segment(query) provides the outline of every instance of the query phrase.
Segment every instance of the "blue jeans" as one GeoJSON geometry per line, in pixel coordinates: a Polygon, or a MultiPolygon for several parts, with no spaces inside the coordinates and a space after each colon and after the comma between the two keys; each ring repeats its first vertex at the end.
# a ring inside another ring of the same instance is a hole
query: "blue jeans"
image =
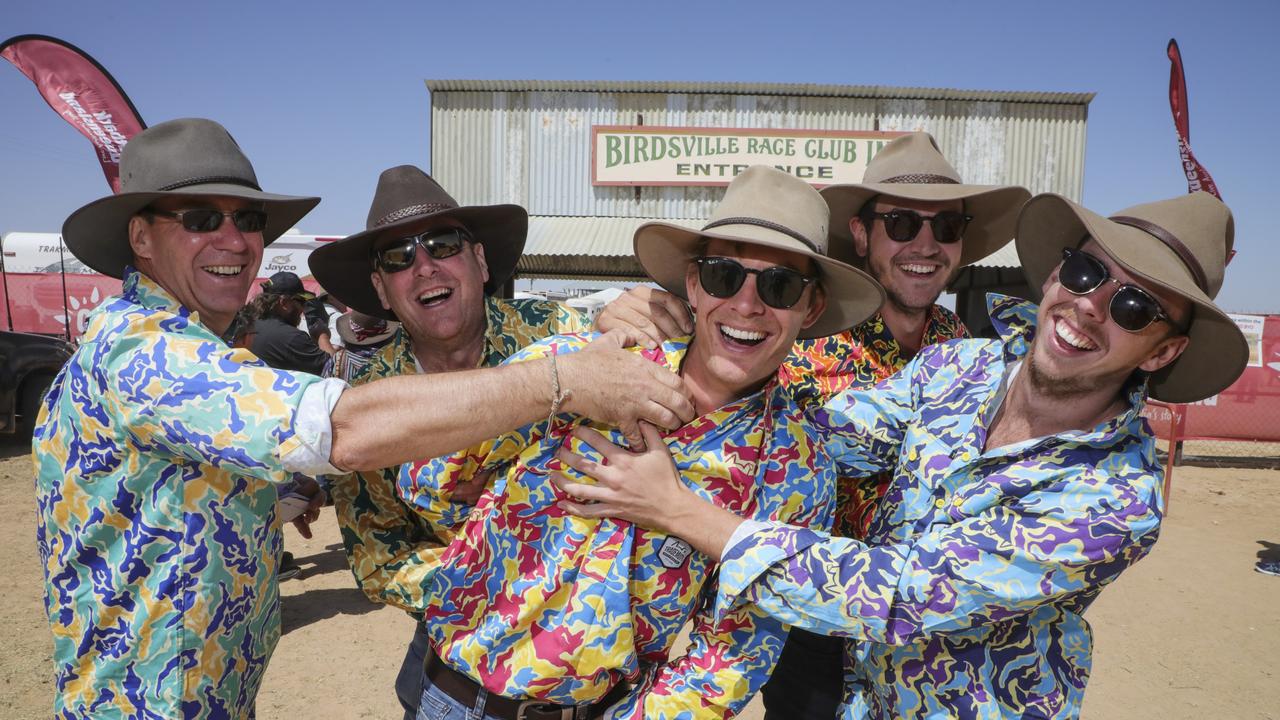
{"type": "Polygon", "coordinates": [[[474,707],[469,707],[459,702],[436,687],[424,676],[422,682],[422,692],[415,720],[501,720],[484,712],[484,706],[489,693],[481,687],[474,707]]]}
{"type": "Polygon", "coordinates": [[[415,720],[421,696],[424,663],[429,644],[424,625],[420,622],[415,625],[415,630],[395,682],[395,689],[401,705],[405,712],[402,720],[415,720]]]}

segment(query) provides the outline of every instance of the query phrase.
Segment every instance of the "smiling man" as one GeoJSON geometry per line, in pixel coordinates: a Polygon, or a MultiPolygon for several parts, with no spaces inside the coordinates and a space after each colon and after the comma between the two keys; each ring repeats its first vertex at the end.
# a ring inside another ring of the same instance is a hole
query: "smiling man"
{"type": "MultiPolygon", "coordinates": [[[[457,532],[427,590],[424,621],[433,651],[427,663],[419,718],[463,717],[539,720],[553,718],[719,718],[737,714],[766,678],[780,652],[785,629],[748,606],[714,621],[700,601],[714,591],[714,564],[679,538],[642,530],[625,523],[580,520],[564,513],[545,475],[557,467],[556,452],[584,422],[617,439],[617,431],[574,414],[554,415],[460,455],[404,466],[400,490],[432,523],[457,532]],[[489,470],[502,473],[474,508],[453,498],[456,487],[489,470]],[[669,657],[674,642],[688,619],[693,619],[690,649],[680,658],[669,657]]],[[[815,337],[842,330],[866,318],[883,300],[878,286],[862,272],[825,256],[828,209],[819,194],[804,182],[772,168],[755,165],[734,180],[710,221],[699,231],[665,223],[643,224],[634,235],[636,257],[655,282],[693,305],[698,331],[641,353],[656,364],[681,374],[699,417],[667,436],[648,431],[647,444],[669,449],[690,492],[750,517],[824,527],[829,520],[834,487],[831,466],[808,430],[806,412],[777,384],[776,371],[798,336],[815,337]]],[[[532,346],[513,357],[513,362],[548,356],[572,357],[586,342],[581,336],[560,336],[532,346]]]]}
{"type": "Polygon", "coordinates": [[[281,543],[275,488],[299,472],[308,476],[378,468],[461,449],[544,416],[552,405],[627,424],[636,439],[642,417],[676,428],[692,411],[675,377],[605,339],[571,358],[435,376],[389,379],[350,389],[341,381],[269,367],[246,349],[230,348],[221,339],[254,282],[264,249],[314,207],[319,199],[263,193],[251,165],[227,130],[207,119],[183,119],[155,125],[130,140],[121,157],[122,192],[91,202],[68,217],[62,235],[72,254],[95,270],[123,280],[122,292],[94,309],[81,344],[53,382],[40,411],[32,441],[37,495],[37,539],[45,574],[47,613],[54,639],[54,714],[60,717],[248,717],[280,630],[276,565],[281,543]]]}
{"type": "Polygon", "coordinates": [[[1028,278],[1044,294],[1039,307],[1006,297],[993,299],[992,314],[1000,339],[955,341],[924,349],[904,370],[872,389],[843,392],[824,406],[831,432],[825,448],[841,467],[866,473],[892,471],[893,480],[864,541],[746,520],[700,500],[679,482],[662,450],[633,455],[595,440],[609,463],[565,457],[597,478],[603,487],[561,481],[564,490],[601,504],[574,507],[589,518],[617,515],[681,537],[721,561],[716,619],[753,605],[785,623],[848,639],[851,671],[845,718],[1077,718],[1089,677],[1093,637],[1084,614],[1105,587],[1152,549],[1160,530],[1163,482],[1153,437],[1141,413],[1147,396],[1169,402],[1194,402],[1224,390],[1242,373],[1250,353],[1241,329],[1214,304],[1234,239],[1230,209],[1212,196],[1201,192],[1130,208],[1106,219],[1056,195],[1037,196],[1021,211],[1016,241],[1028,278]]]}
{"type": "MultiPolygon", "coordinates": [[[[585,315],[562,304],[536,299],[501,299],[494,294],[514,272],[526,239],[527,212],[517,205],[460,206],[437,182],[417,167],[406,165],[387,169],[380,177],[367,218],[367,230],[317,249],[308,260],[314,276],[329,292],[352,308],[377,318],[400,321],[399,329],[350,382],[358,386],[386,377],[446,372],[498,365],[520,348],[553,335],[581,331],[589,325],[585,315]]],[[[398,606],[417,616],[425,609],[422,578],[435,567],[446,543],[395,494],[399,466],[330,479],[330,488],[348,560],[358,585],[372,601],[398,606]]],[[[427,639],[419,623],[396,678],[396,692],[408,719],[416,715],[427,639]]],[[[476,491],[483,488],[484,478],[478,479],[476,491]]]]}

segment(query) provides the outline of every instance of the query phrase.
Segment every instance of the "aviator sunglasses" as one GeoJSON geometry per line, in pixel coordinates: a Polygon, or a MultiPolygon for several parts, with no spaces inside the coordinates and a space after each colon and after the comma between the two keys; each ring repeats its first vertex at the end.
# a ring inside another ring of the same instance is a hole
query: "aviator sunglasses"
{"type": "Polygon", "coordinates": [[[376,265],[385,272],[394,273],[409,268],[414,264],[418,246],[422,247],[433,260],[442,260],[459,254],[470,237],[465,231],[457,228],[433,229],[420,234],[398,239],[373,251],[373,258],[376,265]]]}
{"type": "Polygon", "coordinates": [[[1088,295],[1108,283],[1119,286],[1108,304],[1109,315],[1120,329],[1133,333],[1141,332],[1157,320],[1165,321],[1178,330],[1183,331],[1164,311],[1156,299],[1145,290],[1136,285],[1123,283],[1111,277],[1107,268],[1099,259],[1084,251],[1071,248],[1063,248],[1063,257],[1058,276],[1059,283],[1068,291],[1079,296],[1088,295]]]}
{"type": "Polygon", "coordinates": [[[960,240],[966,227],[973,217],[957,211],[942,211],[930,216],[925,216],[913,210],[897,209],[879,213],[869,209],[863,213],[864,224],[869,230],[874,219],[882,220],[887,236],[892,240],[898,242],[909,242],[917,236],[926,221],[931,224],[933,237],[939,244],[951,244],[960,240]]]}
{"type": "Polygon", "coordinates": [[[152,214],[177,220],[188,232],[203,233],[216,231],[222,225],[224,217],[230,217],[235,227],[240,231],[246,233],[263,232],[267,221],[267,214],[264,210],[254,209],[241,209],[229,212],[208,208],[196,208],[178,211],[148,210],[152,214]]]}
{"type": "Polygon", "coordinates": [[[705,257],[695,260],[699,270],[699,281],[705,291],[713,297],[724,299],[732,297],[741,289],[748,275],[756,275],[756,291],[759,298],[764,304],[777,309],[789,309],[798,302],[806,286],[816,280],[792,268],[777,266],[760,269],[747,268],[737,261],[722,257],[705,257]]]}

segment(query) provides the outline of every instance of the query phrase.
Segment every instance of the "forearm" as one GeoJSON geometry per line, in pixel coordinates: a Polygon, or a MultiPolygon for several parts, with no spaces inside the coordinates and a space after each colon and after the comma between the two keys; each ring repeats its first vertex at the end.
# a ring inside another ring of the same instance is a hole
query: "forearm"
{"type": "Polygon", "coordinates": [[[728,542],[744,519],[733,512],[717,506],[688,490],[682,493],[681,501],[670,505],[669,511],[652,519],[650,525],[668,534],[681,538],[714,561],[719,562],[728,542]]]}
{"type": "Polygon", "coordinates": [[[469,447],[545,416],[552,403],[549,361],[538,360],[495,368],[441,374],[406,376],[380,380],[345,391],[332,412],[333,441],[331,462],[343,470],[370,470],[396,465],[416,459],[436,457],[469,447]]]}

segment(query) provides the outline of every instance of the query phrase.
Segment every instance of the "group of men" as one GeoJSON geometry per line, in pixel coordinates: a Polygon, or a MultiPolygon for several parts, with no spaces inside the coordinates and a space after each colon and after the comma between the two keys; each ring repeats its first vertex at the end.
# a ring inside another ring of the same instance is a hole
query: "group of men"
{"type": "Polygon", "coordinates": [[[219,339],[244,301],[267,245],[319,202],[263,192],[235,140],[211,120],[176,120],[147,129],[125,147],[122,192],[73,212],[62,231],[69,250],[95,270],[124,279],[124,291],[95,311],[80,348],[50,389],[33,439],[46,603],[55,640],[56,714],[68,717],[248,717],[278,633],[276,487],[296,473],[327,475],[352,573],[370,599],[402,608],[418,619],[395,687],[407,718],[670,718],[734,716],[763,687],[768,717],[1075,717],[1089,672],[1090,634],[1082,614],[1102,587],[1152,548],[1161,518],[1161,471],[1140,412],[1147,396],[1185,403],[1229,386],[1248,360],[1244,336],[1214,304],[1233,239],[1230,210],[1204,193],[1138,206],[1107,219],[1058,196],[963,183],[927,133],[905,134],[873,158],[862,184],[816,189],[778,170],[757,165],[738,176],[701,230],[652,221],[635,232],[635,256],[660,290],[637,288],[603,311],[594,324],[560,303],[498,298],[523,249],[528,217],[520,206],[462,207],[426,173],[406,165],[380,176],[364,231],[316,250],[309,263],[317,282],[358,316],[366,338],[385,329],[381,348],[335,379],[280,369],[219,339]],[[993,297],[994,340],[970,340],[958,318],[935,303],[956,271],[1014,239],[1040,304],[993,297]],[[673,647],[690,622],[689,648],[673,647]]]}

